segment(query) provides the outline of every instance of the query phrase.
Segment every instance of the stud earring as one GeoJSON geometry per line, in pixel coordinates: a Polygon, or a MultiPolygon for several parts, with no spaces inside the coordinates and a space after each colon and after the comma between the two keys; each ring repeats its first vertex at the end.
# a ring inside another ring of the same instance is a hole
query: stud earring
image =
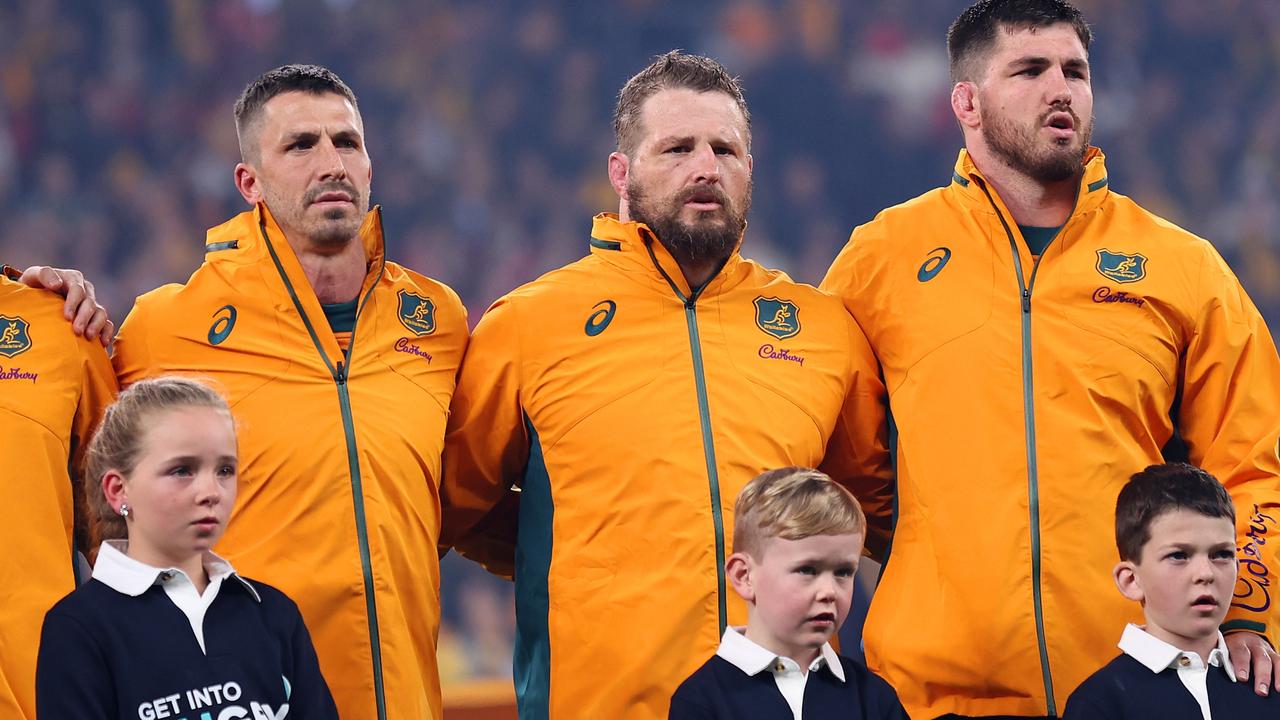
{"type": "Polygon", "coordinates": [[[127,503],[122,503],[119,510],[119,514],[126,519],[130,513],[130,508],[127,503]]]}

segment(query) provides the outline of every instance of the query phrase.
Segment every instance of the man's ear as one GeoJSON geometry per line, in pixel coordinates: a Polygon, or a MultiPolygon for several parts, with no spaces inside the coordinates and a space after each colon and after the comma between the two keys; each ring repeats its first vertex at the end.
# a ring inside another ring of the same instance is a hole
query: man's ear
{"type": "Polygon", "coordinates": [[[1130,561],[1120,561],[1113,570],[1113,577],[1117,587],[1123,596],[1132,601],[1141,603],[1145,601],[1145,594],[1141,586],[1141,582],[1136,571],[1136,564],[1130,561]]]}
{"type": "Polygon", "coordinates": [[[234,178],[236,187],[246,202],[251,205],[256,205],[263,200],[261,185],[257,176],[257,170],[243,161],[236,165],[234,172],[234,178]]]}
{"type": "Polygon", "coordinates": [[[610,183],[620,200],[626,201],[630,159],[627,155],[619,151],[609,154],[607,166],[610,183]]]}
{"type": "Polygon", "coordinates": [[[959,123],[965,128],[976,129],[981,125],[981,116],[980,99],[976,85],[968,81],[959,81],[953,87],[950,99],[953,112],[959,123]]]}
{"type": "Polygon", "coordinates": [[[754,570],[754,562],[748,554],[739,552],[731,554],[726,561],[725,568],[726,577],[737,593],[748,603],[755,603],[755,598],[753,574],[754,570]]]}

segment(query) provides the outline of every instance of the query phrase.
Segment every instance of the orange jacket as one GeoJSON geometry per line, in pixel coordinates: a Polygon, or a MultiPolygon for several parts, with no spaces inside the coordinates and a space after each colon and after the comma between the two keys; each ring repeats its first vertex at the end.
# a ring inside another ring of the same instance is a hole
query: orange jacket
{"type": "MultiPolygon", "coordinates": [[[[726,588],[723,564],[732,547],[732,506],[742,485],[766,468],[819,464],[847,396],[851,408],[884,392],[865,341],[838,300],[734,254],[700,294],[691,292],[676,262],[646,227],[601,214],[594,219],[590,256],[540,278],[495,302],[477,326],[459,380],[447,442],[444,494],[447,542],[459,542],[465,553],[501,568],[511,561],[467,533],[514,483],[521,485],[515,569],[517,604],[516,684],[521,719],[555,718],[666,719],[671,695],[680,682],[715,652],[724,623],[744,623],[746,606],[726,588]]],[[[875,433],[855,430],[842,438],[875,438],[875,433]]]]}
{"type": "Polygon", "coordinates": [[[140,297],[121,330],[114,359],[123,385],[159,373],[176,372],[214,378],[225,389],[240,427],[240,496],[219,550],[245,574],[277,586],[297,602],[311,632],[324,673],[343,718],[439,719],[442,715],[435,651],[439,619],[438,531],[440,459],[448,407],[467,338],[465,310],[450,288],[385,260],[379,210],[371,211],[360,231],[369,261],[348,359],[344,357],[297,258],[263,205],[208,231],[206,260],[185,285],[167,285],[140,297]]]}
{"type": "Polygon", "coordinates": [[[1277,641],[1274,579],[1280,536],[1280,360],[1262,319],[1212,245],[1154,216],[1108,188],[1103,156],[1094,148],[1088,157],[1074,212],[1038,262],[1030,255],[1010,212],[963,151],[951,184],[886,211],[854,231],[822,286],[842,296],[870,340],[882,365],[897,431],[898,511],[891,555],[873,601],[864,636],[870,666],[895,685],[910,715],[1054,715],[1077,685],[1116,654],[1115,643],[1126,621],[1142,622],[1140,607],[1121,598],[1109,574],[1116,561],[1113,513],[1118,492],[1131,474],[1159,461],[1177,427],[1193,462],[1217,476],[1235,497],[1244,562],[1227,626],[1255,630],[1277,641]]]}
{"type": "Polygon", "coordinates": [[[35,670],[42,617],[55,602],[74,589],[73,508],[82,494],[80,480],[84,450],[106,406],[114,399],[116,384],[107,353],[99,343],[75,336],[63,314],[63,299],[52,293],[31,289],[0,274],[0,457],[8,458],[5,471],[11,506],[0,532],[0,600],[0,718],[35,719],[35,670]]]}

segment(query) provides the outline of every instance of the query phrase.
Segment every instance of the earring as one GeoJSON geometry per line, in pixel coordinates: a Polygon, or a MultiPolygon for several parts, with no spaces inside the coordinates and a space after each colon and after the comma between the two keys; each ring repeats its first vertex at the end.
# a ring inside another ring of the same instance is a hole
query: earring
{"type": "Polygon", "coordinates": [[[127,503],[122,503],[119,510],[119,514],[126,519],[130,513],[130,509],[127,503]]]}

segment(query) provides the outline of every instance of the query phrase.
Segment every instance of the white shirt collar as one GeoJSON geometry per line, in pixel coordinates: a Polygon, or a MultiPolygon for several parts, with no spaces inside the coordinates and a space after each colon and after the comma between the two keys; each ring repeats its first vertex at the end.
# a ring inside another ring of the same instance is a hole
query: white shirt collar
{"type": "MultiPolygon", "coordinates": [[[[185,572],[177,568],[158,568],[141,562],[126,555],[128,544],[126,540],[107,540],[101,544],[91,576],[120,593],[137,597],[156,584],[165,585],[177,575],[186,576],[185,572]]],[[[211,581],[232,576],[245,587],[257,602],[262,602],[255,588],[237,574],[229,562],[210,551],[203,555],[204,568],[211,581]]]]}
{"type": "MultiPolygon", "coordinates": [[[[746,637],[743,628],[727,626],[716,654],[749,675],[753,676],[767,669],[772,669],[776,661],[790,659],[781,657],[746,637]]],[[[823,644],[818,658],[811,663],[809,670],[814,671],[825,667],[840,681],[845,682],[845,674],[838,655],[828,642],[823,644]]]]}
{"type": "MultiPolygon", "coordinates": [[[[1198,664],[1200,659],[1196,653],[1186,652],[1154,636],[1141,627],[1133,624],[1128,624],[1118,645],[1121,650],[1156,674],[1170,667],[1176,669],[1181,665],[1180,661],[1184,656],[1198,664]]],[[[1220,666],[1233,683],[1237,680],[1231,666],[1228,648],[1220,631],[1217,635],[1217,646],[1209,653],[1208,664],[1220,666]]]]}

